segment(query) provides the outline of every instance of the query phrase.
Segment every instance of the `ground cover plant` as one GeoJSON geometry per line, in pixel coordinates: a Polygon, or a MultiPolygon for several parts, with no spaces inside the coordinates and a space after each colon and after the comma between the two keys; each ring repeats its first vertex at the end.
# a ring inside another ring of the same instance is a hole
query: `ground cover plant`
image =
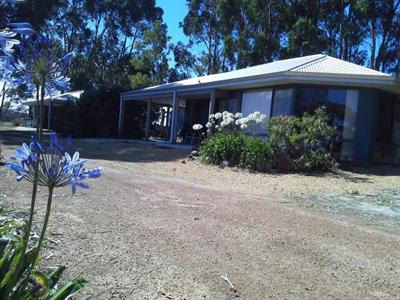
{"type": "MultiPolygon", "coordinates": [[[[203,162],[216,165],[223,164],[233,166],[238,166],[263,171],[271,169],[278,169],[286,171],[314,171],[318,170],[327,171],[332,170],[336,163],[332,153],[332,146],[334,130],[329,121],[325,108],[319,107],[313,114],[305,113],[301,118],[289,116],[279,116],[273,117],[266,121],[266,116],[257,111],[245,118],[240,112],[235,115],[226,112],[210,115],[209,121],[206,125],[207,134],[200,148],[200,156],[203,162]]],[[[195,124],[192,129],[200,131],[204,128],[199,124],[195,124]]]]}

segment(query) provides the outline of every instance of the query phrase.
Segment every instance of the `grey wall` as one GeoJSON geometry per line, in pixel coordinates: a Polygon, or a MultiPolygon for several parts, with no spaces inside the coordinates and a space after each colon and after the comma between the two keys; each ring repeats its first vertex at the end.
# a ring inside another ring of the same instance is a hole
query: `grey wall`
{"type": "Polygon", "coordinates": [[[360,89],[359,92],[358,109],[356,123],[356,130],[354,142],[354,162],[369,163],[373,161],[374,150],[375,146],[376,134],[378,111],[378,107],[379,95],[377,91],[373,90],[366,90],[360,89]]]}

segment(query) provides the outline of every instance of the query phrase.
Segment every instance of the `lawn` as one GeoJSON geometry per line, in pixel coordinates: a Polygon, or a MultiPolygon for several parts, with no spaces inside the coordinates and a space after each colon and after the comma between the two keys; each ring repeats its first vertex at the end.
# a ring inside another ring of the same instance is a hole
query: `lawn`
{"type": "MultiPolygon", "coordinates": [[[[395,299],[400,293],[400,238],[396,216],[375,212],[358,213],[353,207],[362,204],[379,205],[360,199],[368,194],[382,204],[397,210],[396,191],[385,197],[373,196],[378,190],[395,191],[400,178],[395,168],[360,169],[356,172],[342,171],[332,174],[262,174],[236,169],[205,166],[197,162],[186,161],[187,150],[181,149],[175,150],[134,143],[96,140],[77,140],[75,145],[81,152],[82,157],[90,159],[90,164],[104,166],[105,175],[93,183],[90,190],[80,190],[77,197],[72,197],[69,188],[56,189],[54,210],[49,228],[49,241],[42,255],[42,266],[53,266],[61,262],[68,266],[65,277],[71,278],[80,273],[91,283],[76,297],[80,299],[231,299],[236,296],[245,299],[395,299]],[[343,195],[351,195],[357,199],[351,209],[342,209],[343,195]],[[226,275],[236,288],[236,293],[222,277],[226,275]],[[371,222],[371,215],[383,221],[386,217],[390,222],[371,222]]],[[[16,183],[14,174],[0,166],[0,206],[27,209],[31,186],[26,183],[16,183]]],[[[1,132],[4,138],[4,156],[9,157],[24,136],[10,132],[1,132]]],[[[39,190],[39,200],[42,210],[45,200],[45,190],[39,190]]]]}

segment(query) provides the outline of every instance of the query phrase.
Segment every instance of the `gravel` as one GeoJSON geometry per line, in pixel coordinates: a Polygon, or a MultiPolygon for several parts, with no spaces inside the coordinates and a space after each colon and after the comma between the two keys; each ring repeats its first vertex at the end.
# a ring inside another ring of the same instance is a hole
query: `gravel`
{"type": "MultiPolygon", "coordinates": [[[[43,266],[54,266],[60,263],[67,265],[66,278],[82,275],[91,283],[75,299],[231,299],[239,297],[246,299],[400,299],[400,234],[391,227],[369,225],[357,216],[334,214],[298,206],[295,197],[322,194],[360,193],[383,188],[394,188],[399,179],[396,169],[369,169],[325,175],[261,174],[235,169],[206,166],[196,161],[181,162],[189,151],[154,148],[148,145],[127,143],[89,143],[78,140],[76,146],[81,152],[81,156],[90,159],[91,166],[103,166],[106,172],[104,176],[92,182],[90,190],[82,190],[73,198],[68,188],[56,189],[54,211],[50,221],[48,237],[59,245],[50,242],[43,254],[43,266]],[[221,277],[226,275],[236,291],[221,277]]],[[[0,206],[27,209],[30,184],[16,182],[12,173],[0,166],[0,206]]],[[[7,136],[4,155],[9,158],[15,148],[12,137],[7,136]]],[[[42,216],[46,192],[40,189],[37,216],[42,216]]]]}

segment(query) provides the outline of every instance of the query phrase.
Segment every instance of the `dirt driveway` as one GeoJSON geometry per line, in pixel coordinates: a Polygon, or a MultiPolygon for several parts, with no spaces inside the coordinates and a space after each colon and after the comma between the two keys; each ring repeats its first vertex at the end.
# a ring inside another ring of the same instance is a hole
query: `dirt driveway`
{"type": "MultiPolygon", "coordinates": [[[[400,299],[400,235],[396,230],[367,225],[356,219],[322,213],[298,207],[290,201],[295,188],[285,186],[299,180],[295,175],[279,176],[266,176],[239,171],[205,167],[191,162],[180,163],[187,151],[175,151],[134,144],[118,144],[78,142],[83,157],[91,158],[91,163],[105,167],[105,175],[91,185],[91,189],[82,191],[75,197],[71,197],[69,189],[57,189],[53,217],[50,222],[49,237],[61,245],[49,244],[43,255],[45,265],[64,263],[68,266],[66,277],[71,278],[75,275],[82,275],[91,283],[78,295],[76,299],[232,299],[238,297],[242,299],[400,299]],[[225,274],[238,290],[235,294],[220,276],[225,274]]],[[[347,173],[354,181],[336,176],[326,179],[307,177],[304,184],[308,189],[298,186],[302,193],[308,193],[314,184],[316,193],[324,189],[318,184],[325,180],[343,184],[342,189],[365,189],[398,183],[399,176],[394,175],[385,179],[347,173]]],[[[13,174],[0,166],[0,206],[27,208],[29,185],[15,183],[13,174]]],[[[5,156],[9,156],[15,147],[11,140],[6,140],[5,156]]],[[[39,192],[44,203],[45,190],[39,192]]]]}

